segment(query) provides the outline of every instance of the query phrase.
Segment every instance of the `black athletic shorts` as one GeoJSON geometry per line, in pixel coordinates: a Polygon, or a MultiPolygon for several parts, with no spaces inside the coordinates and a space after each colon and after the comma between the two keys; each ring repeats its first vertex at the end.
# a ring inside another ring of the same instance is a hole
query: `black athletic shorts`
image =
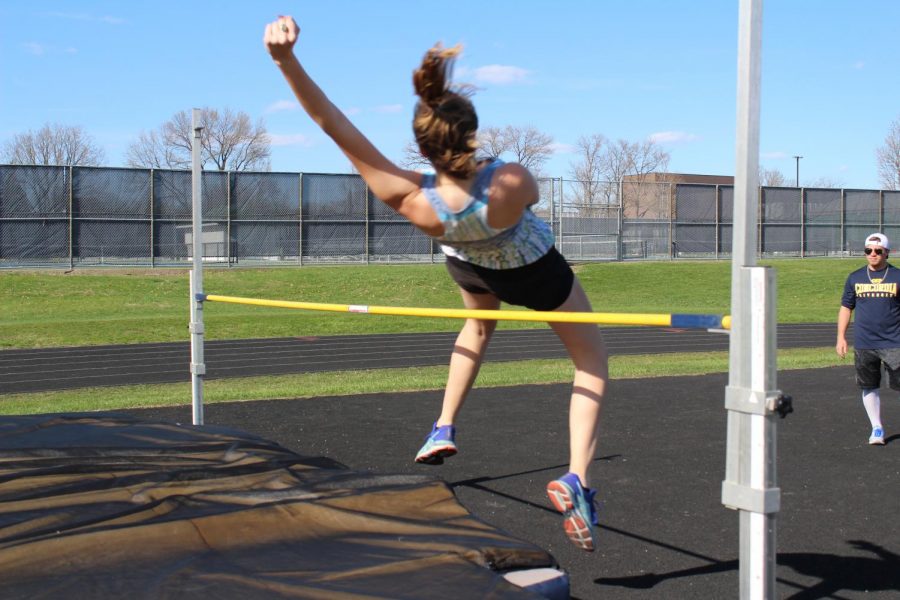
{"type": "Polygon", "coordinates": [[[900,391],[900,354],[900,350],[893,348],[887,349],[855,349],[856,380],[858,387],[864,390],[879,389],[881,382],[882,364],[887,373],[889,386],[892,390],[900,391]]]}
{"type": "Polygon", "coordinates": [[[491,293],[504,302],[541,311],[554,310],[566,301],[571,291],[574,281],[574,274],[564,257],[552,246],[547,254],[529,265],[508,269],[492,269],[472,264],[448,255],[446,265],[452,278],[462,289],[475,294],[491,293]]]}

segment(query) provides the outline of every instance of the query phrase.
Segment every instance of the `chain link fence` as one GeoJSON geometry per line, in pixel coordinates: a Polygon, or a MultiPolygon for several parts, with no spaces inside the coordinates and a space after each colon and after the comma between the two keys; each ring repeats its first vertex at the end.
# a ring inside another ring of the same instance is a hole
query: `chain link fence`
{"type": "MultiPolygon", "coordinates": [[[[189,266],[192,257],[191,172],[178,170],[0,165],[0,267],[107,266],[189,266]]],[[[443,261],[438,245],[377,199],[357,174],[220,172],[203,172],[203,261],[212,265],[276,265],[429,262],[443,261]]],[[[552,226],[560,251],[571,261],[589,261],[730,258],[733,220],[733,190],[732,186],[682,183],[577,181],[560,178],[540,178],[540,199],[531,209],[552,226]]],[[[865,236],[876,229],[900,240],[900,191],[763,187],[759,191],[759,257],[845,256],[861,250],[865,236]]]]}

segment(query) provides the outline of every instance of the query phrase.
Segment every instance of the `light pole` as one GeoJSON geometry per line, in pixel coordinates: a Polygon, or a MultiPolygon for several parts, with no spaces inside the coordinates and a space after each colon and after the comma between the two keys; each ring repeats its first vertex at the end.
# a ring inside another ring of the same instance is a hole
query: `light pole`
{"type": "Polygon", "coordinates": [[[799,160],[804,157],[803,156],[795,155],[793,157],[795,160],[796,166],[795,183],[795,187],[799,187],[799,160]]]}

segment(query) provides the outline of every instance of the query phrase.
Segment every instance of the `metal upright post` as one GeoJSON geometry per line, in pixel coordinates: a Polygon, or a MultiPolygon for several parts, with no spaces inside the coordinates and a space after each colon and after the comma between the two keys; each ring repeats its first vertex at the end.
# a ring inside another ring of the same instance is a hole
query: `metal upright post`
{"type": "Polygon", "coordinates": [[[154,234],[155,224],[155,218],[154,214],[155,210],[154,191],[154,170],[151,168],[149,172],[149,195],[150,247],[150,262],[151,268],[155,267],[155,238],[154,234]]]}
{"type": "Polygon", "coordinates": [[[364,248],[365,264],[369,265],[370,259],[370,212],[369,208],[370,200],[369,186],[364,183],[365,187],[364,209],[365,232],[364,237],[364,248]]]}
{"type": "Polygon", "coordinates": [[[846,222],[845,224],[846,203],[845,190],[842,188],[840,192],[840,236],[839,245],[840,243],[839,255],[842,256],[850,249],[846,239],[846,222]]]}
{"type": "Polygon", "coordinates": [[[232,253],[232,180],[235,175],[230,171],[226,173],[226,210],[225,214],[226,222],[225,248],[226,256],[226,265],[230,268],[233,260],[232,253]]]}
{"type": "Polygon", "coordinates": [[[776,552],[775,519],[780,507],[780,491],[776,486],[776,414],[785,415],[790,409],[789,400],[776,391],[775,288],[775,270],[756,266],[759,130],[762,18],[762,0],[740,0],[734,213],[731,301],[732,327],[730,342],[729,382],[725,392],[725,406],[727,411],[726,475],[722,487],[722,501],[725,506],[739,511],[740,536],[739,567],[740,596],[742,600],[775,598],[775,562],[776,552]]]}
{"type": "Polygon", "coordinates": [[[807,243],[806,234],[807,236],[805,218],[806,220],[806,202],[807,190],[804,188],[800,188],[800,203],[799,207],[800,221],[800,258],[806,258],[806,247],[807,243]]]}
{"type": "Polygon", "coordinates": [[[191,341],[191,362],[190,367],[192,383],[192,413],[194,425],[203,425],[203,380],[205,373],[204,344],[203,302],[200,298],[203,293],[203,271],[202,260],[203,256],[202,233],[202,207],[201,164],[200,157],[201,141],[200,110],[195,108],[192,113],[192,239],[193,267],[190,278],[190,293],[191,319],[190,323],[191,341]]]}
{"type": "Polygon", "coordinates": [[[720,230],[721,226],[720,219],[721,191],[720,187],[717,183],[715,186],[715,200],[714,198],[715,206],[715,219],[714,242],[715,246],[714,255],[716,260],[719,260],[720,246],[720,230]]]}
{"type": "Polygon", "coordinates": [[[68,167],[68,225],[68,242],[69,264],[69,269],[74,270],[74,218],[73,211],[74,207],[73,192],[73,165],[68,167]]]}
{"type": "Polygon", "coordinates": [[[298,224],[297,236],[298,258],[298,265],[302,266],[303,262],[303,227],[304,223],[303,212],[303,175],[301,172],[298,176],[298,224]]]}
{"type": "Polygon", "coordinates": [[[616,250],[616,261],[622,261],[624,257],[623,239],[624,233],[623,189],[622,181],[620,179],[617,183],[617,227],[616,250]]]}
{"type": "Polygon", "coordinates": [[[549,224],[556,237],[556,243],[558,249],[558,236],[559,234],[558,227],[555,222],[555,190],[555,178],[550,178],[549,216],[549,224]]]}
{"type": "Polygon", "coordinates": [[[562,177],[559,177],[559,208],[558,212],[559,226],[559,245],[558,249],[561,254],[564,254],[563,246],[564,240],[564,222],[563,218],[564,212],[564,206],[563,183],[562,177]]]}

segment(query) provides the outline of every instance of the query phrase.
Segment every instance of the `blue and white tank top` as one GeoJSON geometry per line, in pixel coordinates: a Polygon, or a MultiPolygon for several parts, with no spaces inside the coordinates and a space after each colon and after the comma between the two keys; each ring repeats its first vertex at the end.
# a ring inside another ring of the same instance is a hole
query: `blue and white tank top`
{"type": "Polygon", "coordinates": [[[514,225],[501,229],[491,227],[487,221],[488,191],[493,173],[503,162],[495,158],[478,172],[470,190],[470,199],[459,211],[452,211],[435,190],[435,174],[423,175],[421,186],[423,192],[438,216],[444,228],[444,236],[436,238],[445,254],[473,264],[492,269],[509,269],[531,264],[545,255],[554,244],[554,236],[548,224],[532,213],[530,209],[525,209],[521,219],[514,225]]]}

